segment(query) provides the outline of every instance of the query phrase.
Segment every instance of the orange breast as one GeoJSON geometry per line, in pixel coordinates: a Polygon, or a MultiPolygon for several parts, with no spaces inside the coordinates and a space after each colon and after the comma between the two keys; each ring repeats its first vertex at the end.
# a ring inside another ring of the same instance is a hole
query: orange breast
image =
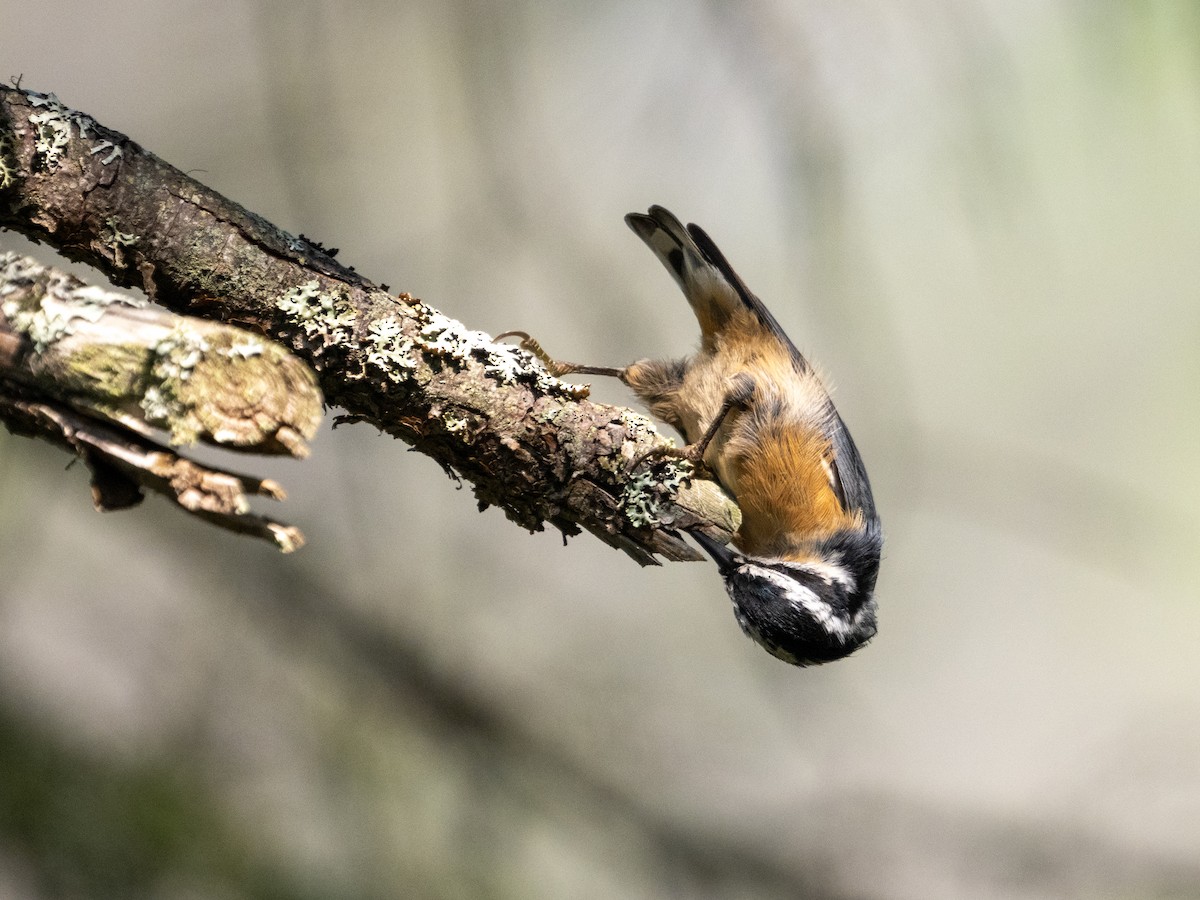
{"type": "Polygon", "coordinates": [[[756,452],[734,462],[733,489],[742,512],[742,523],[734,543],[745,553],[756,556],[794,558],[804,555],[805,544],[857,523],[856,517],[843,510],[832,488],[825,462],[831,454],[830,445],[817,430],[793,426],[778,428],[773,434],[760,434],[756,452]]]}

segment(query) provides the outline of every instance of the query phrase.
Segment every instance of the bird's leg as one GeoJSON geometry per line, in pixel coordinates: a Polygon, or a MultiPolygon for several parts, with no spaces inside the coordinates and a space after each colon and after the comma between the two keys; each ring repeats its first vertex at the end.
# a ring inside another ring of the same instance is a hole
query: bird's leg
{"type": "Polygon", "coordinates": [[[517,337],[521,339],[519,346],[537,358],[553,376],[560,378],[569,374],[581,374],[616,377],[621,378],[625,368],[591,366],[559,361],[549,356],[537,340],[526,333],[521,331],[509,331],[496,336],[496,341],[509,337],[517,337]]]}
{"type": "Polygon", "coordinates": [[[740,374],[733,379],[732,384],[716,414],[703,435],[696,441],[684,447],[666,446],[656,447],[637,458],[629,467],[628,471],[632,472],[648,459],[655,457],[670,457],[687,460],[697,467],[703,465],[703,457],[708,447],[724,423],[725,419],[731,411],[745,409],[755,393],[755,380],[747,374],[740,374]]]}

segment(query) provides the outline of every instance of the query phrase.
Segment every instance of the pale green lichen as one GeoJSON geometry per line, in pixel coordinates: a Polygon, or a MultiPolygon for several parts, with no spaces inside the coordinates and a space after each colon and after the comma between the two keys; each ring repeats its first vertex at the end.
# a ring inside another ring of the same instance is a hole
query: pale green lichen
{"type": "Polygon", "coordinates": [[[367,364],[381,370],[391,381],[403,382],[416,367],[413,354],[414,342],[404,335],[401,324],[395,315],[373,321],[368,327],[367,342],[369,347],[367,354],[367,364]]]}
{"type": "Polygon", "coordinates": [[[369,340],[372,344],[381,348],[389,345],[402,335],[403,329],[399,320],[394,315],[375,320],[368,327],[369,340]]]}
{"type": "MultiPolygon", "coordinates": [[[[615,422],[626,431],[629,441],[627,447],[638,447],[643,445],[643,439],[658,434],[656,423],[649,417],[629,409],[622,409],[615,422]]],[[[597,462],[601,468],[613,474],[617,474],[628,467],[629,457],[615,454],[600,457],[597,462]]]]}
{"type": "Polygon", "coordinates": [[[318,339],[327,345],[348,343],[353,335],[353,328],[357,314],[344,295],[321,291],[319,281],[313,280],[301,286],[292,288],[276,301],[275,305],[301,327],[309,338],[318,339]]]}
{"type": "Polygon", "coordinates": [[[680,487],[691,478],[695,467],[688,460],[667,459],[661,463],[645,464],[626,480],[620,503],[621,508],[629,522],[636,527],[651,527],[662,524],[661,514],[664,501],[674,496],[680,487]]]}
{"type": "Polygon", "coordinates": [[[23,257],[11,251],[0,254],[0,270],[3,276],[0,285],[0,298],[21,289],[23,285],[34,281],[45,271],[45,267],[40,265],[30,257],[23,257]]]}
{"type": "Polygon", "coordinates": [[[564,382],[554,377],[541,364],[535,369],[532,364],[535,358],[525,350],[515,347],[497,344],[484,332],[467,329],[463,324],[417,302],[413,306],[421,326],[415,344],[417,348],[443,361],[463,368],[473,358],[483,361],[485,374],[505,386],[523,382],[531,383],[540,393],[559,396],[574,400],[585,399],[589,393],[589,386],[564,382]]]}
{"type": "Polygon", "coordinates": [[[36,127],[35,152],[42,160],[48,170],[53,171],[60,165],[62,154],[70,139],[71,133],[69,122],[52,110],[46,113],[31,115],[30,120],[36,127]]]}
{"type": "Polygon", "coordinates": [[[35,307],[29,308],[10,300],[0,304],[0,310],[15,329],[23,334],[32,342],[34,351],[39,354],[59,339],[71,331],[70,322],[76,317],[69,308],[59,304],[46,308],[41,301],[35,307]]]}
{"type": "Polygon", "coordinates": [[[130,247],[138,243],[139,239],[136,234],[123,232],[119,229],[117,219],[110,216],[105,220],[105,224],[98,236],[100,241],[107,245],[111,259],[116,266],[122,268],[126,265],[124,253],[125,248],[130,247]]]}
{"type": "MultiPolygon", "coordinates": [[[[519,348],[495,344],[487,333],[468,329],[463,324],[416,300],[409,300],[407,305],[413,324],[408,327],[394,314],[369,322],[364,341],[365,369],[376,369],[393,382],[400,383],[412,378],[422,365],[422,356],[462,370],[474,360],[482,361],[485,375],[506,386],[524,382],[532,384],[540,393],[578,400],[588,397],[589,386],[564,383],[541,367],[533,367],[530,353],[519,348]]],[[[316,280],[288,290],[275,305],[293,319],[310,338],[321,338],[328,344],[350,343],[353,339],[356,312],[343,295],[322,293],[316,280]]]]}
{"type": "Polygon", "coordinates": [[[136,307],[146,306],[146,301],[138,300],[93,286],[83,285],[71,276],[45,267],[28,257],[21,257],[14,253],[0,254],[0,280],[5,284],[0,290],[0,309],[13,327],[27,336],[32,343],[35,352],[40,353],[56,341],[72,332],[72,321],[79,319],[96,322],[108,307],[115,304],[136,307]],[[35,297],[27,293],[20,302],[14,295],[42,281],[46,284],[35,297]]]}
{"type": "Polygon", "coordinates": [[[14,321],[19,330],[23,330],[32,342],[35,352],[41,353],[49,346],[62,337],[71,332],[71,321],[76,317],[59,309],[52,312],[42,311],[31,314],[25,322],[16,317],[14,321]]]}
{"type": "Polygon", "coordinates": [[[92,156],[102,152],[108,151],[108,155],[100,161],[102,165],[108,165],[123,155],[123,150],[119,146],[108,140],[102,140],[92,145],[89,151],[92,156]]]}
{"type": "Polygon", "coordinates": [[[597,456],[597,464],[601,469],[614,475],[626,467],[627,463],[621,457],[611,454],[597,456]]]}
{"type": "Polygon", "coordinates": [[[643,435],[658,434],[657,425],[653,419],[629,409],[623,409],[617,419],[618,423],[626,428],[632,438],[637,439],[643,435]]]}
{"type": "Polygon", "coordinates": [[[143,308],[149,305],[149,300],[129,296],[106,290],[100,287],[77,283],[67,275],[61,281],[55,280],[51,282],[51,292],[63,296],[74,304],[88,310],[84,315],[94,321],[109,307],[115,305],[137,308],[143,308]],[[61,284],[67,284],[66,290],[61,290],[57,287],[61,284]]]}
{"type": "Polygon", "coordinates": [[[485,361],[485,373],[491,376],[504,385],[509,385],[517,383],[524,373],[526,362],[518,354],[514,348],[502,346],[489,348],[488,356],[485,361]]]}
{"type": "Polygon", "coordinates": [[[482,332],[469,330],[461,323],[425,306],[426,312],[426,322],[419,332],[417,343],[422,350],[437,357],[465,365],[475,351],[485,351],[491,346],[489,337],[482,332]]]}
{"type": "Polygon", "coordinates": [[[466,430],[469,424],[466,418],[449,413],[445,413],[441,418],[446,431],[450,433],[455,433],[466,430]]]}
{"type": "Polygon", "coordinates": [[[155,355],[149,374],[150,387],[145,391],[140,404],[148,423],[169,430],[172,445],[192,444],[198,439],[201,428],[189,414],[190,406],[183,398],[185,384],[212,347],[203,336],[182,322],[152,348],[155,355]]]}
{"type": "Polygon", "coordinates": [[[538,392],[571,400],[584,400],[590,395],[590,387],[586,384],[577,384],[564,381],[552,375],[545,367],[544,363],[527,350],[517,347],[489,343],[485,348],[489,358],[485,365],[485,372],[496,378],[503,384],[511,384],[521,381],[530,382],[538,392]]]}
{"type": "Polygon", "coordinates": [[[100,235],[103,240],[115,248],[120,247],[131,246],[137,243],[139,239],[137,234],[121,232],[117,226],[117,219],[111,216],[106,218],[104,227],[100,235]]]}
{"type": "MultiPolygon", "coordinates": [[[[100,129],[95,120],[85,114],[67,107],[52,93],[44,95],[28,91],[27,96],[31,105],[44,111],[29,115],[29,122],[35,126],[35,153],[47,170],[53,171],[61,165],[63,153],[72,136],[72,126],[76,129],[81,140],[89,140],[89,132],[100,129]]],[[[98,136],[88,149],[91,154],[107,153],[100,163],[106,166],[123,156],[122,148],[110,140],[98,136]]]]}
{"type": "Polygon", "coordinates": [[[0,190],[6,189],[15,183],[16,166],[11,156],[13,146],[12,135],[7,131],[0,131],[0,190]]]}

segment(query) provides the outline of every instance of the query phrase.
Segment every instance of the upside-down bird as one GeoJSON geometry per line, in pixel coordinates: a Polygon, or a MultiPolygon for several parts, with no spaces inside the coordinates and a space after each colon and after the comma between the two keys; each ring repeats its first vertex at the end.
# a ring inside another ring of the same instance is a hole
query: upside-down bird
{"type": "Polygon", "coordinates": [[[556,375],[579,373],[617,376],[647,404],[652,414],[681,432],[688,445],[664,451],[706,465],[741,507],[741,523],[730,548],[697,530],[692,536],[716,562],[743,631],[779,659],[801,666],[841,659],[868,641],[876,632],[875,588],[882,545],[882,532],[863,460],[819,377],[762,302],[746,286],[708,235],[696,224],[683,225],[666,209],[653,205],[647,214],[630,213],[625,220],[678,282],[701,327],[700,349],[690,357],[671,360],[641,360],[621,369],[555,362],[528,336],[515,331],[556,375]]]}

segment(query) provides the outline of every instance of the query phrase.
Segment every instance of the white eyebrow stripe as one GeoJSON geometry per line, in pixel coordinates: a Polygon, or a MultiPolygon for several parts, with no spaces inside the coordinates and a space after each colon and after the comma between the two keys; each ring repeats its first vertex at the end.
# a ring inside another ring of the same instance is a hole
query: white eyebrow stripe
{"type": "Polygon", "coordinates": [[[781,567],[816,576],[828,584],[838,583],[849,591],[853,591],[856,587],[856,580],[850,572],[842,565],[830,562],[814,561],[798,562],[782,559],[755,559],[757,571],[767,566],[771,567],[771,571],[777,571],[781,567]]]}
{"type": "Polygon", "coordinates": [[[845,567],[834,563],[820,562],[808,562],[810,563],[795,564],[795,568],[805,571],[810,572],[822,578],[827,584],[838,583],[848,590],[853,590],[857,582],[845,567]]]}
{"type": "MultiPolygon", "coordinates": [[[[853,620],[843,613],[836,611],[831,604],[821,598],[813,591],[788,575],[773,569],[747,562],[738,568],[741,573],[757,577],[769,582],[779,590],[782,599],[793,606],[801,609],[820,625],[826,632],[844,639],[854,632],[857,626],[857,616],[853,620]]],[[[850,577],[838,567],[830,567],[841,570],[844,579],[850,577]]],[[[796,565],[799,570],[807,567],[806,566],[796,565]]],[[[825,583],[832,583],[828,578],[825,583]]]]}

